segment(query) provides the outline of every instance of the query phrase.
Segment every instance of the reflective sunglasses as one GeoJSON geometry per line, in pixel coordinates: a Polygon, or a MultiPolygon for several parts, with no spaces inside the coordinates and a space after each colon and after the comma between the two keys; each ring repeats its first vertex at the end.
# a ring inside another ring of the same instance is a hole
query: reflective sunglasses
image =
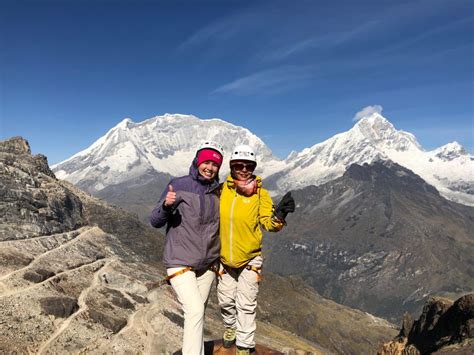
{"type": "Polygon", "coordinates": [[[247,171],[254,171],[256,167],[256,164],[252,163],[247,164],[243,163],[234,163],[232,164],[231,165],[231,169],[238,171],[243,171],[244,169],[247,171]]]}

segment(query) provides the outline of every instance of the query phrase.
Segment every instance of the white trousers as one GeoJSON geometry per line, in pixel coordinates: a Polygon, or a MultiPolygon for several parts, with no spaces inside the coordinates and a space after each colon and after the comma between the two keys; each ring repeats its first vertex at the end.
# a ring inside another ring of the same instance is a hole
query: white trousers
{"type": "MultiPolygon", "coordinates": [[[[245,268],[241,269],[230,269],[219,278],[217,288],[218,299],[225,327],[236,328],[236,345],[241,347],[254,348],[255,346],[254,336],[256,328],[256,315],[257,297],[259,285],[259,275],[254,271],[245,268]]],[[[261,267],[263,260],[262,256],[256,256],[248,265],[261,267]]]]}
{"type": "MultiPolygon", "coordinates": [[[[212,284],[215,278],[215,273],[207,269],[200,271],[188,271],[171,279],[170,282],[182,306],[184,314],[184,328],[182,352],[183,355],[204,355],[204,338],[203,334],[204,322],[204,315],[207,302],[212,284]]],[[[177,268],[167,268],[167,274],[171,275],[185,267],[179,267],[177,268]]]]}

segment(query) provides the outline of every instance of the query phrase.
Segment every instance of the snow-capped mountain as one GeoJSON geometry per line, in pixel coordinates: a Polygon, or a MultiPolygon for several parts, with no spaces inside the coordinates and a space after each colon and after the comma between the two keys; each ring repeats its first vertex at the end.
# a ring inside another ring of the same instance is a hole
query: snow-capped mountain
{"type": "Polygon", "coordinates": [[[436,149],[432,151],[432,154],[444,161],[451,161],[462,156],[467,156],[468,154],[466,151],[458,142],[454,141],[436,149]]]}
{"type": "Polygon", "coordinates": [[[265,184],[274,194],[311,185],[319,185],[343,175],[347,167],[354,163],[360,164],[389,159],[413,171],[435,187],[447,198],[465,204],[474,205],[474,157],[468,153],[456,141],[431,151],[424,151],[413,134],[396,129],[388,120],[377,112],[361,119],[348,131],[337,135],[300,152],[292,152],[284,161],[276,158],[262,140],[245,128],[233,125],[220,119],[203,120],[191,115],[167,114],[136,123],[126,118],[89,147],[65,161],[52,167],[58,178],[65,179],[94,194],[108,187],[119,185],[140,184],[140,178],[158,173],[177,176],[186,174],[197,147],[205,140],[214,140],[223,144],[226,152],[221,177],[227,173],[227,163],[232,147],[238,144],[248,144],[254,147],[258,154],[258,173],[265,177],[265,184]]]}
{"type": "Polygon", "coordinates": [[[353,128],[346,132],[338,134],[323,142],[306,149],[299,153],[293,153],[285,159],[286,171],[269,178],[275,184],[274,188],[278,191],[304,187],[310,185],[319,185],[342,175],[349,165],[355,163],[360,164],[372,162],[379,159],[385,160],[389,159],[412,170],[430,184],[434,186],[447,198],[465,204],[474,205],[474,157],[466,152],[456,141],[431,151],[424,151],[413,134],[396,129],[388,120],[378,113],[374,113],[369,116],[363,118],[356,123],[353,128]]]}
{"type": "MultiPolygon", "coordinates": [[[[174,176],[186,175],[197,147],[206,140],[212,140],[222,144],[226,152],[230,153],[235,144],[249,144],[257,150],[261,166],[266,166],[267,171],[272,172],[272,168],[281,161],[273,156],[269,148],[256,136],[246,129],[231,124],[219,119],[202,120],[194,116],[177,114],[166,114],[162,116],[157,116],[135,124],[131,119],[125,119],[110,130],[88,148],[76,154],[70,158],[52,167],[58,178],[67,180],[94,194],[109,186],[136,180],[142,176],[153,172],[164,173],[174,176]]],[[[228,164],[224,163],[221,176],[225,175],[228,164]]]]}

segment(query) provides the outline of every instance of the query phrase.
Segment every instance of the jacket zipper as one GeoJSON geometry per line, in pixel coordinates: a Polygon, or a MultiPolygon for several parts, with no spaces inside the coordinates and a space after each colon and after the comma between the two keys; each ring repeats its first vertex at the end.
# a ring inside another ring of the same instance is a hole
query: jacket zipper
{"type": "MultiPolygon", "coordinates": [[[[205,190],[203,193],[203,207],[202,205],[203,214],[201,224],[201,230],[203,230],[202,236],[206,236],[207,221],[206,214],[206,205],[207,193],[205,190]]],[[[207,238],[201,238],[202,243],[203,247],[202,249],[204,253],[203,254],[203,259],[201,260],[205,261],[207,256],[207,252],[209,243],[207,238]]]]}
{"type": "Polygon", "coordinates": [[[230,261],[232,264],[233,260],[232,248],[233,238],[233,222],[232,224],[233,218],[233,212],[236,199],[237,195],[235,191],[234,194],[234,198],[231,205],[230,216],[230,256],[230,261]]]}

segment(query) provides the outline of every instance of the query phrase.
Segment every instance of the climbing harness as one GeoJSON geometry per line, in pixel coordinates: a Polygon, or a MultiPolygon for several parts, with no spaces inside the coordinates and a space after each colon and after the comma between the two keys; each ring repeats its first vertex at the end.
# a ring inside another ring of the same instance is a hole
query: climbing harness
{"type": "Polygon", "coordinates": [[[222,265],[223,267],[222,271],[218,272],[217,275],[218,277],[222,277],[223,274],[229,273],[230,270],[236,270],[237,272],[240,270],[246,269],[252,271],[254,271],[257,275],[257,282],[261,282],[263,278],[261,273],[262,267],[257,267],[252,265],[248,265],[248,264],[240,268],[232,268],[225,265],[222,265]]]}
{"type": "Polygon", "coordinates": [[[160,287],[167,284],[170,285],[170,280],[175,277],[185,273],[189,271],[194,270],[190,267],[186,267],[186,268],[180,270],[168,276],[161,280],[156,282],[152,282],[148,284],[147,285],[148,290],[154,289],[155,288],[160,287]]]}
{"type": "MultiPolygon", "coordinates": [[[[183,274],[189,271],[195,270],[191,267],[185,267],[185,268],[178,271],[170,275],[169,275],[163,279],[155,282],[148,283],[147,286],[148,290],[151,290],[155,288],[160,287],[164,285],[171,285],[170,280],[175,277],[183,274]]],[[[206,268],[212,271],[218,276],[219,276],[219,267],[217,262],[213,262],[206,268]]]]}
{"type": "Polygon", "coordinates": [[[258,267],[249,265],[247,265],[246,264],[245,269],[253,271],[257,274],[257,282],[261,282],[262,281],[262,277],[261,273],[262,267],[258,267]]]}

